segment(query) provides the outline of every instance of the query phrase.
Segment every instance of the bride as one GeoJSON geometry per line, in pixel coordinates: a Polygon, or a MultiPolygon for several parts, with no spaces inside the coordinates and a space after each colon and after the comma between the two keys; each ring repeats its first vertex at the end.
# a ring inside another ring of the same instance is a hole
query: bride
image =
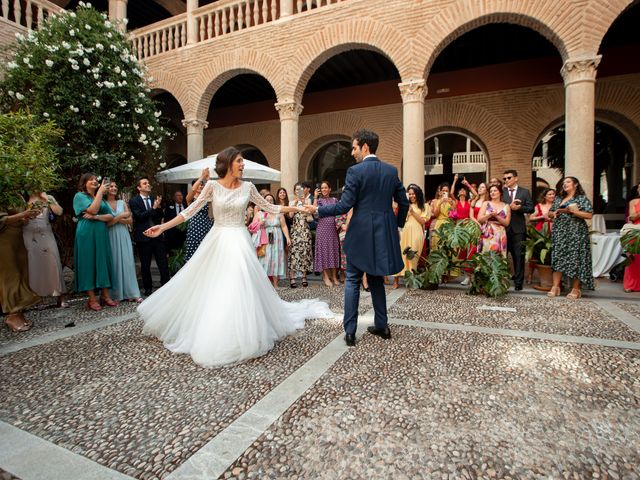
{"type": "Polygon", "coordinates": [[[304,326],[304,320],[310,318],[332,318],[333,314],[326,303],[315,300],[288,303],[280,299],[259,262],[244,221],[245,212],[249,200],[270,214],[304,211],[297,207],[277,206],[265,201],[252,183],[242,181],[244,163],[240,152],[232,146],[218,153],[215,170],[220,179],[208,181],[198,198],[186,209],[169,222],[149,228],[144,234],[150,237],[157,237],[165,231],[187,220],[200,210],[206,202],[212,202],[215,224],[188,263],[166,284],[137,307],[144,322],[144,332],[159,337],[172,352],[189,353],[195,362],[204,366],[220,366],[263,355],[273,347],[276,341],[304,326]]]}

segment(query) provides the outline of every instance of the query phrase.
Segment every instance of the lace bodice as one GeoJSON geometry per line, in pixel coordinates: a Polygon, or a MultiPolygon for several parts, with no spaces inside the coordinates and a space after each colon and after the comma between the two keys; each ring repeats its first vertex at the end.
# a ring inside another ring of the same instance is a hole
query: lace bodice
{"type": "Polygon", "coordinates": [[[250,201],[257,205],[262,210],[272,214],[276,214],[280,213],[280,207],[267,202],[259,193],[254,185],[250,182],[243,181],[240,187],[235,189],[229,189],[223,186],[216,180],[209,180],[196,200],[185,210],[179,213],[187,220],[197,213],[207,202],[212,202],[215,227],[244,227],[245,212],[247,206],[250,201]]]}

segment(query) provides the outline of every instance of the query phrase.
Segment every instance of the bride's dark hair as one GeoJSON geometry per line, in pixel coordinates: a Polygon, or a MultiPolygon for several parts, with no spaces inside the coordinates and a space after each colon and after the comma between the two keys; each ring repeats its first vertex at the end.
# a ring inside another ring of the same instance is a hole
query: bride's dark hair
{"type": "Polygon", "coordinates": [[[217,156],[215,170],[219,178],[225,177],[230,167],[232,162],[241,152],[234,147],[227,147],[227,148],[218,153],[217,156]]]}

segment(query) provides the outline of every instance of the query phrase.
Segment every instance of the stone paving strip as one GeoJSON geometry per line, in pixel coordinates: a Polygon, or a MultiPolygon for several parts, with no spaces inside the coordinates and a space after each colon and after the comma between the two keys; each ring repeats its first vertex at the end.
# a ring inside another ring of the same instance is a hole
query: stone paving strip
{"type": "Polygon", "coordinates": [[[470,325],[502,329],[537,332],[582,337],[596,337],[631,342],[640,342],[640,331],[636,331],[607,311],[598,307],[593,301],[586,300],[574,301],[563,298],[550,299],[546,297],[528,296],[508,296],[498,299],[491,299],[484,296],[463,295],[459,292],[439,290],[435,291],[407,290],[403,298],[388,311],[391,317],[429,322],[470,325]],[[508,310],[487,310],[486,307],[502,307],[508,310]],[[515,307],[515,312],[507,311],[515,307]]]}
{"type": "Polygon", "coordinates": [[[347,352],[226,470],[220,478],[275,479],[317,479],[512,478],[543,479],[582,478],[637,479],[640,453],[637,447],[640,428],[640,352],[636,351],[464,332],[393,326],[394,338],[388,342],[369,335],[347,352]]]}
{"type": "MultiPolygon", "coordinates": [[[[111,480],[131,480],[131,477],[105,467],[63,448],[0,421],[0,437],[12,447],[0,449],[0,464],[13,472],[19,472],[24,479],[35,480],[68,480],[72,478],[111,480]],[[46,463],[46,469],[41,468],[46,463]]],[[[8,473],[4,474],[0,472],[0,480],[15,480],[20,478],[8,473]]]]}
{"type": "MultiPolygon", "coordinates": [[[[612,307],[620,309],[627,313],[626,320],[629,321],[629,315],[633,316],[634,322],[631,324],[635,326],[640,326],[640,304],[637,302],[615,302],[599,301],[596,303],[601,304],[602,308],[609,309],[612,307]]],[[[635,328],[640,330],[640,327],[635,328]]]]}
{"type": "MultiPolygon", "coordinates": [[[[224,429],[333,340],[342,331],[340,319],[308,321],[306,328],[286,338],[265,356],[232,367],[209,369],[198,367],[188,355],[171,354],[157,339],[141,335],[141,320],[126,322],[38,346],[0,357],[3,387],[0,391],[0,420],[109,468],[140,479],[163,478],[224,429]]],[[[0,449],[10,449],[4,438],[0,438],[0,449]]]]}

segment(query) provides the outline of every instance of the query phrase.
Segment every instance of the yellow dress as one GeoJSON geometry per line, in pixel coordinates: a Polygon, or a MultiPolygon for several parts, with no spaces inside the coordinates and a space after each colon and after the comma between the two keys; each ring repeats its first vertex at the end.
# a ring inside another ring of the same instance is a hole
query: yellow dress
{"type": "Polygon", "coordinates": [[[439,213],[431,225],[431,238],[430,245],[433,250],[437,246],[439,238],[434,232],[437,229],[449,218],[449,212],[453,209],[455,204],[452,202],[441,202],[439,213]]]}
{"type": "MultiPolygon", "coordinates": [[[[413,215],[407,212],[407,219],[400,236],[400,243],[403,254],[404,269],[395,276],[404,276],[404,272],[408,270],[417,269],[419,258],[418,256],[422,253],[424,237],[424,231],[423,227],[413,215]],[[404,250],[408,247],[417,252],[416,256],[410,260],[404,254],[404,250]]],[[[416,204],[411,204],[410,208],[420,213],[420,216],[426,220],[430,219],[431,213],[429,205],[425,204],[424,210],[420,211],[416,204]]]]}

